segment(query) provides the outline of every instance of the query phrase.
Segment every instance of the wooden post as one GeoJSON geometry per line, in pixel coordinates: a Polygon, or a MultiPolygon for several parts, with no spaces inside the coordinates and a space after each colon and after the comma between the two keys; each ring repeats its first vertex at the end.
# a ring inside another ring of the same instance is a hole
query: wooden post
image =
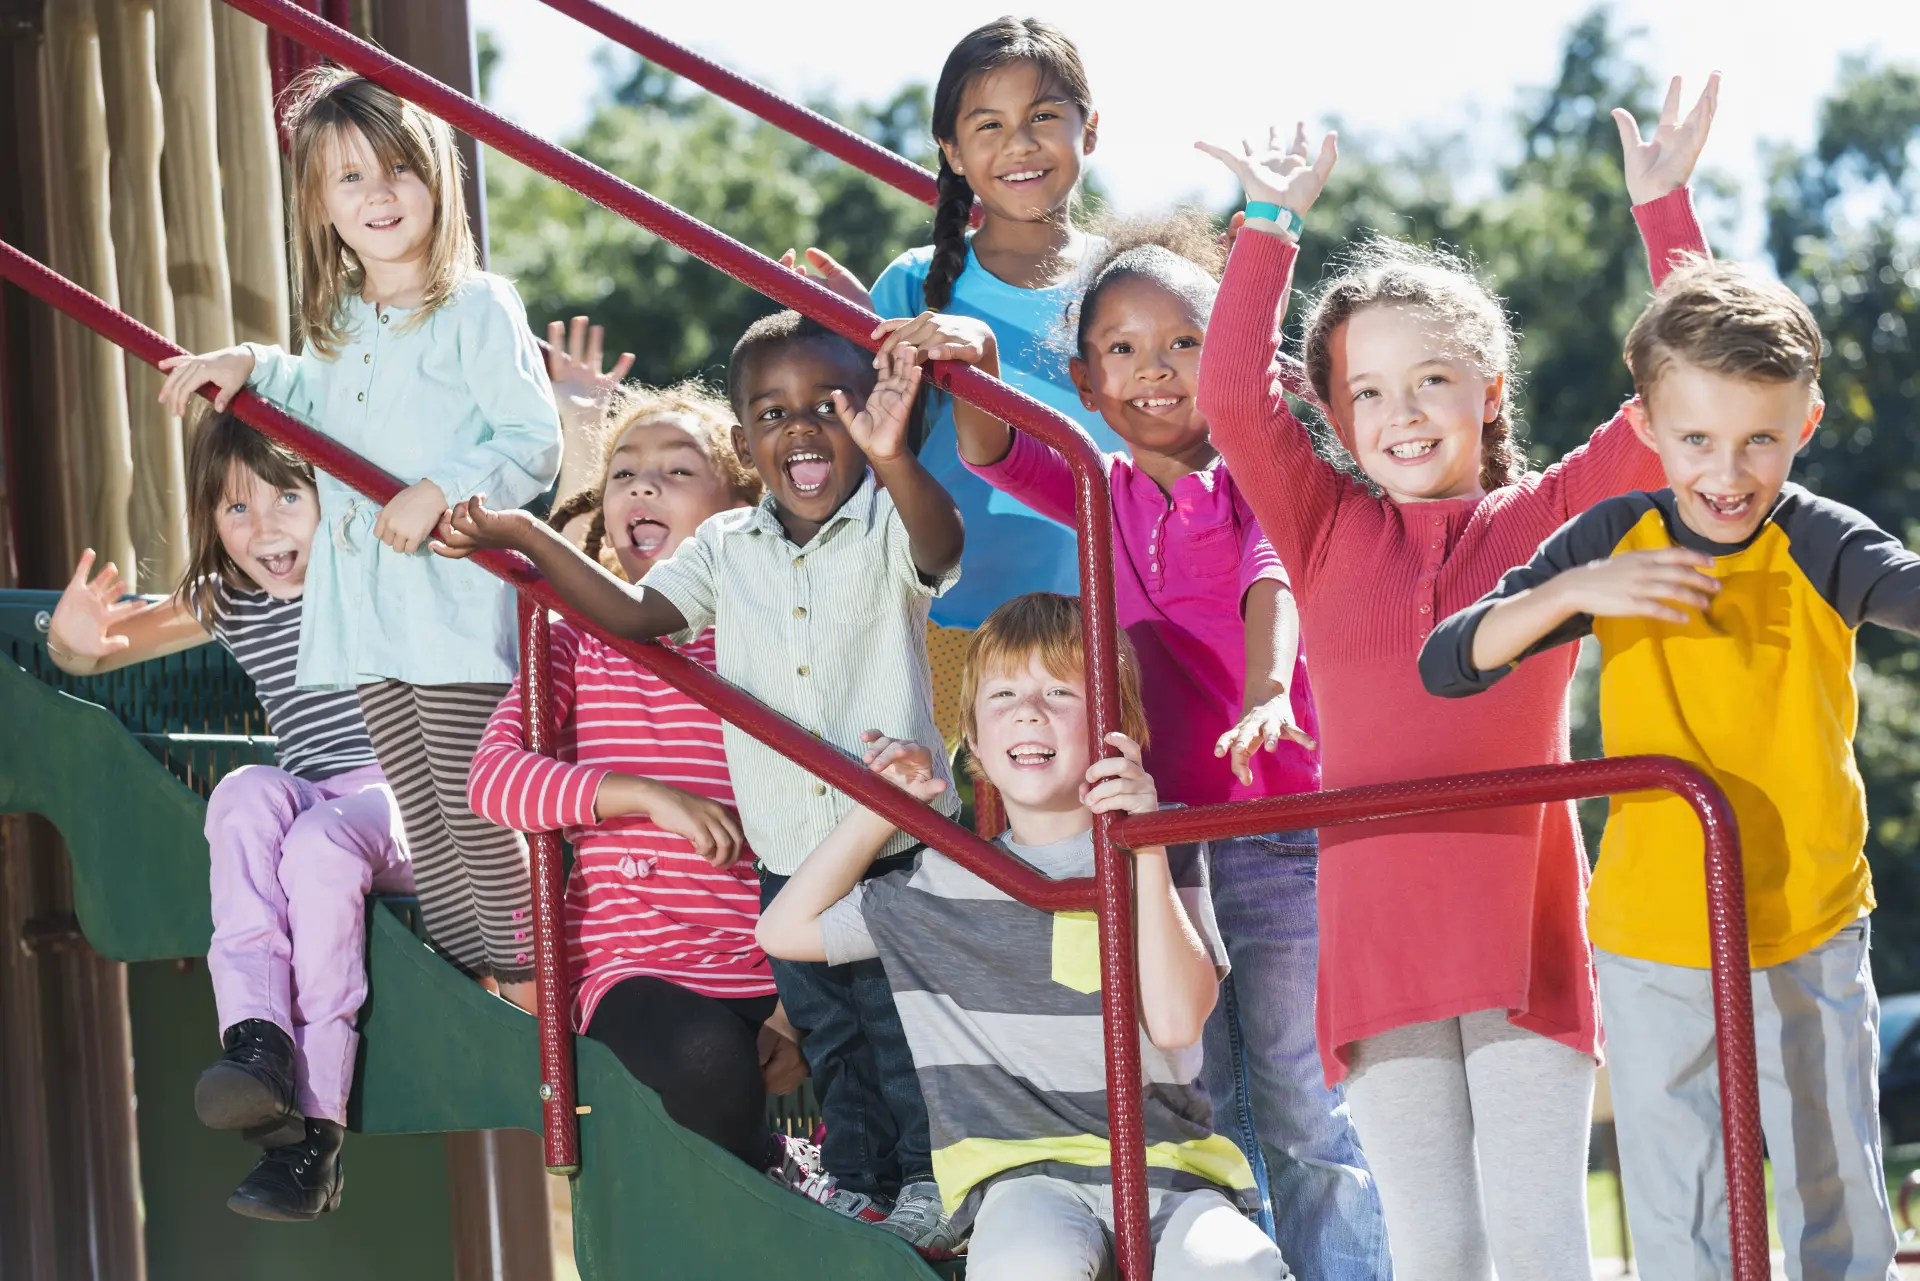
{"type": "MultiPolygon", "coordinates": [[[[175,330],[172,296],[166,274],[166,238],[161,186],[162,104],[156,69],[153,0],[95,0],[100,37],[110,154],[111,223],[122,309],[170,338],[175,330]]],[[[185,478],[180,422],[156,400],[164,377],[142,361],[124,357],[133,468],[130,519],[133,540],[148,587],[171,588],[186,568],[185,478]]]]}

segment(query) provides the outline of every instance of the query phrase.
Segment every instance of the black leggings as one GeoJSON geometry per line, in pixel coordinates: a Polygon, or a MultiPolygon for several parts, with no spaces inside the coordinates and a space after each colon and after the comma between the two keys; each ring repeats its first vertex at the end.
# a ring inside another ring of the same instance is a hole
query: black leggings
{"type": "Polygon", "coordinates": [[[773,1164],[772,1139],[765,1115],[765,1094],[758,1053],[758,1032],[777,1005],[776,995],[727,999],[705,996],[658,977],[642,976],[619,981],[598,1003],[586,1034],[608,1046],[637,1080],[659,1093],[666,1112],[676,1123],[716,1143],[759,1170],[773,1164]]]}

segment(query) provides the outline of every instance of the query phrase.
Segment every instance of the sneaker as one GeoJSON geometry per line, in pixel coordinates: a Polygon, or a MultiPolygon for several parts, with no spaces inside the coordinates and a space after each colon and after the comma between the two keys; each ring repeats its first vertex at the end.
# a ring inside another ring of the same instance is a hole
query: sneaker
{"type": "Polygon", "coordinates": [[[878,1226],[906,1241],[925,1257],[935,1262],[955,1258],[956,1239],[948,1218],[942,1211],[942,1200],[937,1183],[930,1181],[916,1181],[903,1186],[891,1211],[878,1226]]]}
{"type": "Polygon", "coordinates": [[[216,1130],[241,1130],[244,1138],[270,1148],[300,1143],[307,1135],[305,1120],[295,1103],[296,1049],[289,1033],[268,1020],[248,1019],[227,1028],[223,1035],[224,1055],[200,1074],[195,1087],[195,1111],[202,1123],[216,1130]]]}
{"type": "Polygon", "coordinates": [[[345,1132],[339,1124],[323,1119],[308,1119],[305,1123],[302,1142],[268,1149],[226,1203],[231,1210],[248,1217],[285,1222],[310,1221],[339,1207],[344,1184],[343,1163],[339,1160],[345,1132]]]}
{"type": "Polygon", "coordinates": [[[824,1167],[817,1144],[788,1135],[774,1134],[774,1140],[781,1153],[779,1163],[766,1171],[774,1182],[847,1218],[874,1224],[882,1223],[888,1217],[868,1196],[839,1188],[835,1179],[824,1167]]]}

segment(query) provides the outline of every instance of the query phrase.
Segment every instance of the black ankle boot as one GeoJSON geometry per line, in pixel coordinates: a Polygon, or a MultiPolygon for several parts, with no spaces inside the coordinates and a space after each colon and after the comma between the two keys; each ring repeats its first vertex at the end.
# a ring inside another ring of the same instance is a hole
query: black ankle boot
{"type": "Polygon", "coordinates": [[[288,1033],[270,1021],[250,1018],[227,1029],[223,1035],[224,1055],[200,1074],[195,1088],[195,1110],[202,1123],[215,1130],[241,1130],[244,1138],[270,1148],[299,1143],[308,1133],[296,1104],[295,1046],[288,1033]]]}
{"type": "Polygon", "coordinates": [[[228,1200],[229,1209],[249,1217],[278,1221],[310,1221],[339,1207],[344,1183],[343,1163],[339,1160],[345,1132],[339,1124],[324,1119],[306,1119],[302,1142],[268,1149],[228,1200]]]}

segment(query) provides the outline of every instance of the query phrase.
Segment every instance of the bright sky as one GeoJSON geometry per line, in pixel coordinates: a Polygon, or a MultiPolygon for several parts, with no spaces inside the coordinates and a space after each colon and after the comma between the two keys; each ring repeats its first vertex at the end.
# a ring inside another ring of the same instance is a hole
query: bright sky
{"type": "MultiPolygon", "coordinates": [[[[1513,132],[1507,122],[1521,91],[1553,80],[1563,33],[1590,7],[1589,0],[1455,0],[1450,6],[1409,0],[1350,0],[1312,6],[1247,0],[1149,7],[1135,0],[1057,0],[1018,10],[1048,17],[1074,37],[1088,66],[1103,129],[1094,168],[1122,211],[1149,212],[1197,195],[1223,203],[1234,191],[1218,165],[1191,148],[1196,137],[1231,141],[1273,120],[1342,118],[1346,129],[1386,142],[1464,129],[1476,144],[1469,188],[1503,160],[1513,132]]],[[[1758,252],[1762,141],[1811,142],[1818,100],[1832,86],[1841,56],[1865,50],[1884,60],[1920,62],[1920,27],[1910,0],[1823,0],[1816,6],[1773,0],[1618,0],[1618,26],[1639,30],[1631,49],[1657,75],[1682,74],[1689,99],[1711,69],[1726,74],[1721,103],[1705,162],[1742,188],[1735,253],[1758,252]]],[[[608,0],[614,8],[781,92],[796,96],[825,92],[844,102],[881,99],[910,79],[932,84],[953,40],[1006,10],[1004,0],[903,9],[862,0],[814,0],[804,5],[732,0],[683,7],[608,0]]],[[[471,0],[472,21],[498,35],[504,54],[493,84],[497,106],[538,133],[560,140],[585,120],[598,82],[592,56],[607,42],[534,0],[471,0]]]]}

